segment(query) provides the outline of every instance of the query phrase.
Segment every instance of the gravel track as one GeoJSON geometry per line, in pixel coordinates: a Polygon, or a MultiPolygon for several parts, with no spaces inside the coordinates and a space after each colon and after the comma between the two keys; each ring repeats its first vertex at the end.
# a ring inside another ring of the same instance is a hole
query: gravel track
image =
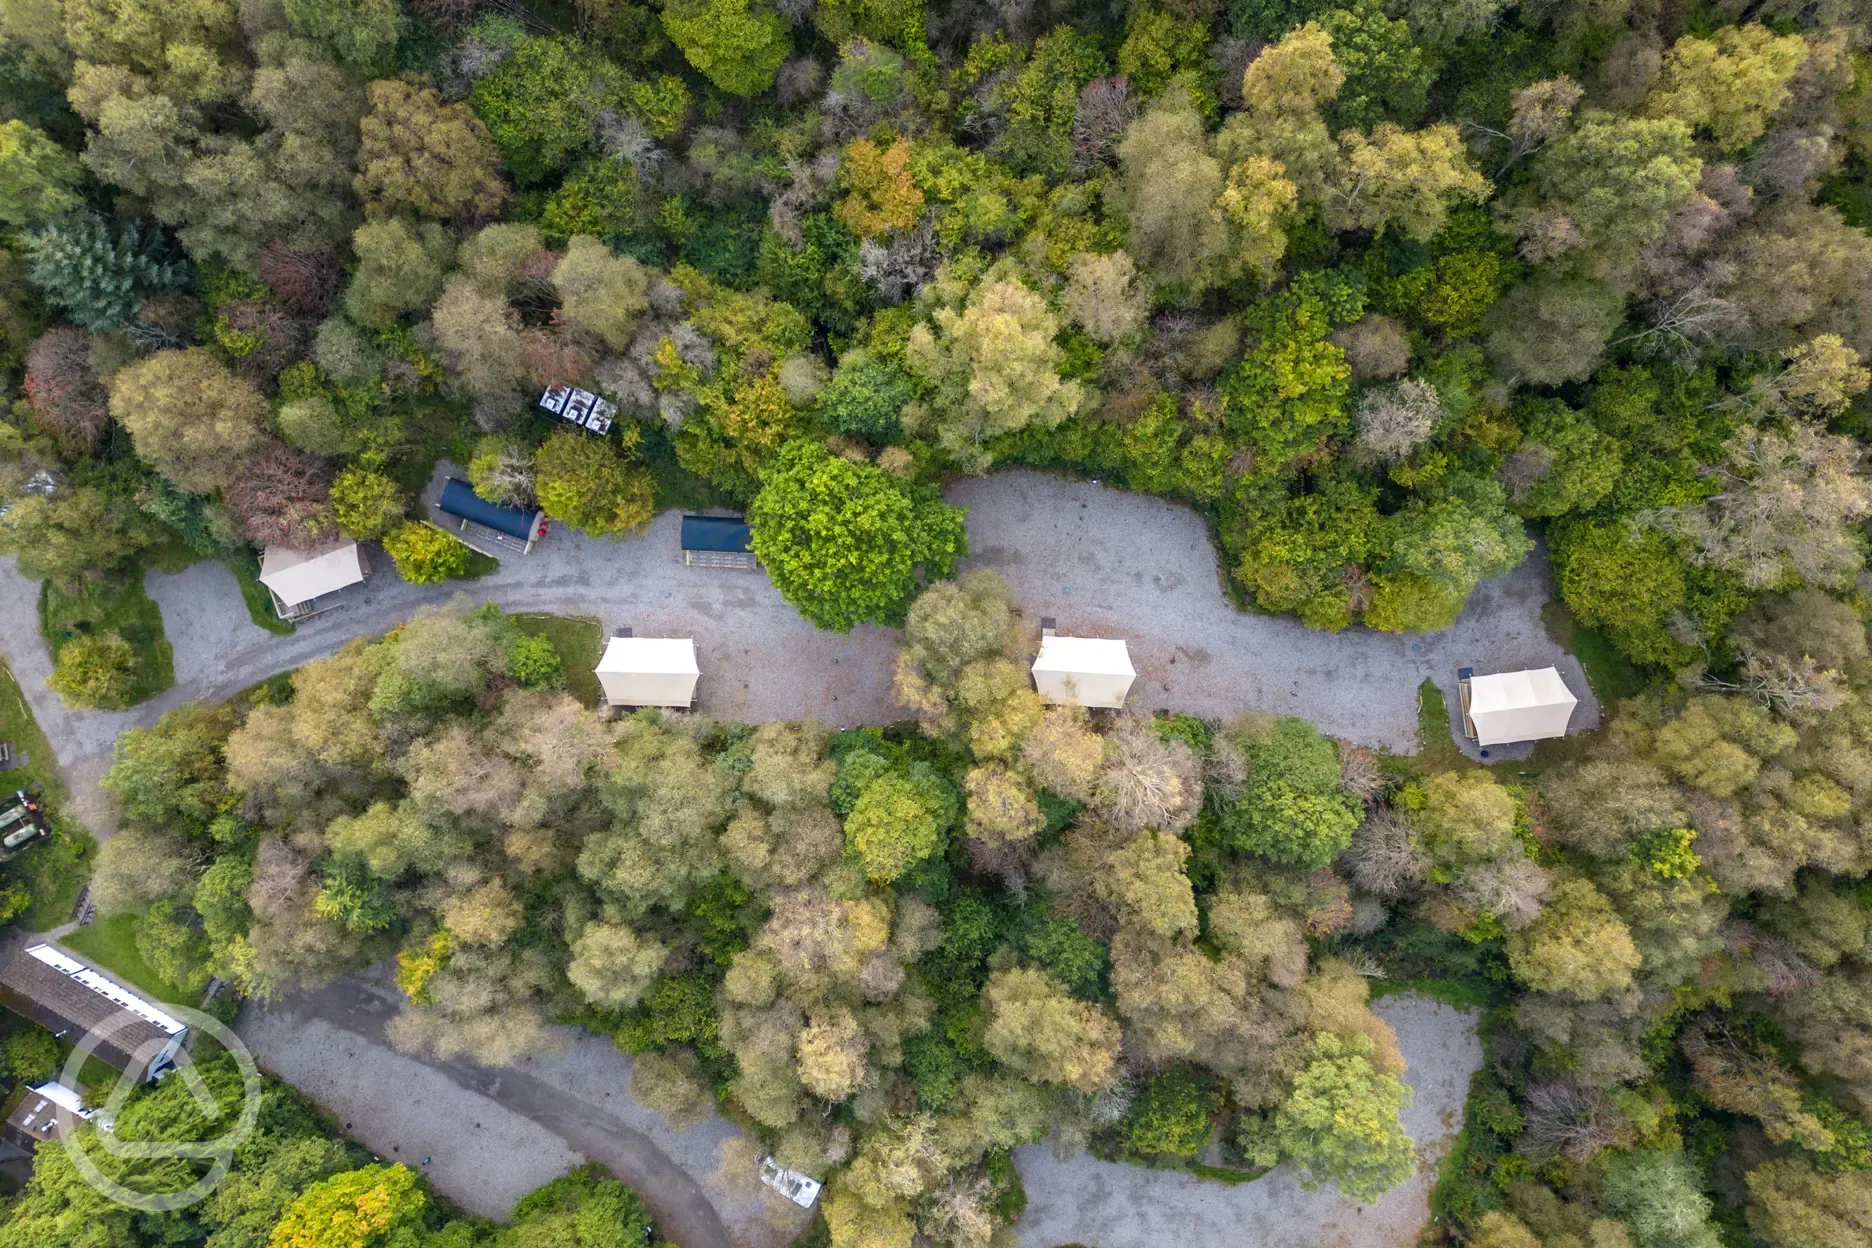
{"type": "Polygon", "coordinates": [[[741,1130],[717,1115],[679,1132],[632,1100],[627,1090],[631,1061],[605,1038],[560,1028],[563,1050],[494,1070],[466,1061],[432,1062],[397,1053],[383,1038],[400,996],[392,987],[353,977],[264,1009],[249,1006],[236,1029],[264,1070],[290,1083],[332,1113],[352,1137],[386,1160],[418,1166],[442,1194],[469,1212],[503,1219],[521,1197],[587,1159],[601,1163],[644,1197],[663,1237],[686,1248],[781,1248],[803,1229],[811,1214],[783,1200],[739,1200],[711,1185],[718,1145],[741,1130]]]}
{"type": "MultiPolygon", "coordinates": [[[[948,491],[950,501],[968,508],[972,557],[963,566],[995,568],[1009,579],[1023,608],[1035,616],[1054,616],[1062,632],[1126,637],[1140,675],[1130,704],[1221,717],[1252,709],[1304,716],[1334,736],[1398,751],[1414,749],[1418,686],[1432,678],[1455,706],[1455,669],[1501,670],[1556,663],[1581,699],[1571,730],[1596,728],[1599,712],[1579,664],[1546,636],[1539,616],[1551,589],[1542,557],[1479,587],[1456,625],[1439,633],[1399,636],[1355,628],[1334,635],[1310,630],[1290,618],[1240,613],[1223,594],[1218,561],[1203,519],[1187,507],[1086,482],[1017,470],[959,482],[948,491]]],[[[219,563],[197,563],[176,576],[151,571],[145,581],[175,649],[176,687],[127,712],[71,711],[45,685],[52,666],[37,625],[38,586],[19,577],[12,557],[0,559],[0,649],[59,756],[79,817],[103,840],[114,828],[109,806],[97,789],[117,735],[190,701],[218,699],[399,623],[421,606],[462,594],[510,609],[598,617],[608,630],[627,624],[640,636],[694,635],[701,653],[700,709],[719,717],[746,722],[812,717],[839,728],[902,718],[888,695],[896,632],[867,624],[846,635],[820,631],[797,615],[762,574],[684,567],[679,556],[679,513],[666,512],[640,538],[614,543],[555,529],[530,556],[509,558],[487,579],[446,586],[410,587],[378,553],[371,582],[285,638],[252,625],[231,572],[219,563]]]]}

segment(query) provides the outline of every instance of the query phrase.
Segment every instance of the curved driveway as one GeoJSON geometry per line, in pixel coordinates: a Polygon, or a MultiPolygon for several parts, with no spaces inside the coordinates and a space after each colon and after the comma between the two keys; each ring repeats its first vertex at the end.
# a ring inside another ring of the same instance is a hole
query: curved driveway
{"type": "MultiPolygon", "coordinates": [[[[1542,558],[1479,587],[1458,623],[1440,633],[1400,636],[1355,629],[1336,634],[1313,632],[1291,618],[1241,613],[1224,597],[1216,555],[1203,519],[1186,507],[1085,482],[1018,470],[957,483],[947,497],[968,509],[972,557],[964,566],[1000,570],[1030,615],[1055,617],[1062,632],[1127,637],[1140,676],[1131,703],[1221,718],[1250,709],[1301,715],[1337,737],[1397,751],[1414,749],[1418,686],[1428,677],[1453,694],[1457,666],[1497,670],[1557,663],[1581,699],[1573,730],[1596,727],[1599,713],[1578,663],[1545,636],[1539,613],[1550,592],[1542,558]]],[[[152,571],[145,579],[174,648],[177,685],[158,699],[123,712],[69,711],[46,686],[51,661],[37,627],[38,586],[18,576],[12,558],[0,559],[0,648],[61,759],[79,816],[100,836],[109,836],[113,820],[96,787],[118,734],[194,699],[214,700],[336,650],[353,637],[380,634],[422,606],[465,593],[512,610],[595,616],[609,629],[626,625],[643,635],[693,635],[701,651],[700,708],[713,715],[746,722],[811,717],[839,727],[901,719],[888,697],[895,632],[863,625],[847,636],[819,631],[785,603],[763,574],[685,567],[679,556],[679,514],[668,511],[640,538],[615,543],[556,529],[527,557],[511,557],[483,581],[420,588],[402,583],[380,555],[372,581],[286,638],[252,625],[231,572],[218,563],[199,563],[174,576],[152,571]]]]}

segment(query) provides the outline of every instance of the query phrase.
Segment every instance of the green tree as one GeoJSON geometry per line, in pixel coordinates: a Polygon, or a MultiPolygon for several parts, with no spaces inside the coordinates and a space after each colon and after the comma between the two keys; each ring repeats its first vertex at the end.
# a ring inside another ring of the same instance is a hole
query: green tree
{"type": "Polygon", "coordinates": [[[1114,1074],[1120,1039],[1117,1023],[1098,1005],[1072,997],[1050,974],[1033,968],[1016,968],[998,971],[983,989],[982,998],[989,1019],[982,1042],[995,1057],[1024,1078],[1067,1085],[1090,1094],[1109,1083],[1114,1074]]]}
{"type": "Polygon", "coordinates": [[[1605,1169],[1604,1199],[1607,1209],[1621,1217],[1629,1227],[1634,1248],[1716,1248],[1722,1241],[1708,1219],[1713,1204],[1702,1192],[1703,1180],[1696,1165],[1683,1152],[1639,1149],[1614,1156],[1605,1169]]]}
{"type": "Polygon", "coordinates": [[[1751,1201],[1746,1213],[1750,1228],[1772,1248],[1848,1248],[1872,1240],[1872,1175],[1862,1169],[1845,1173],[1820,1173],[1804,1160],[1772,1160],[1748,1172],[1746,1178],[1751,1201]]]}
{"type": "Polygon", "coordinates": [[[1418,631],[1449,626],[1478,582],[1516,568],[1534,547],[1519,519],[1508,510],[1504,493],[1494,480],[1453,474],[1441,483],[1435,496],[1415,498],[1390,519],[1389,556],[1381,566],[1378,588],[1365,619],[1370,626],[1391,631],[1418,631]],[[1404,611],[1394,597],[1410,593],[1409,586],[1421,586],[1428,594],[1421,612],[1404,611]]]}
{"type": "Polygon", "coordinates": [[[1564,602],[1589,626],[1607,629],[1621,650],[1639,662],[1656,663],[1679,661],[1680,645],[1667,632],[1664,621],[1686,601],[1685,561],[1677,554],[1670,539],[1655,530],[1635,530],[1625,522],[1568,524],[1556,527],[1552,542],[1557,585],[1564,602]]]}
{"type": "Polygon", "coordinates": [[[1586,879],[1574,877],[1555,883],[1540,914],[1528,928],[1508,934],[1507,943],[1509,962],[1517,977],[1534,990],[1586,1001],[1618,991],[1629,985],[1640,960],[1629,929],[1603,895],[1586,879]]]}
{"type": "Polygon", "coordinates": [[[952,787],[931,771],[920,767],[907,773],[887,772],[864,787],[845,822],[847,840],[863,861],[867,875],[876,883],[890,883],[917,863],[937,852],[957,821],[958,804],[952,787]]]}
{"type": "Polygon", "coordinates": [[[470,548],[451,535],[426,523],[414,520],[405,522],[382,538],[382,544],[391,557],[401,578],[411,584],[430,584],[463,577],[467,574],[470,548]]]}
{"type": "Polygon", "coordinates": [[[9,1035],[0,1049],[7,1071],[24,1086],[35,1086],[54,1078],[63,1064],[64,1055],[56,1037],[43,1027],[27,1022],[9,1035]]]}
{"type": "Polygon", "coordinates": [[[169,983],[192,993],[199,993],[210,979],[207,935],[189,926],[185,909],[169,898],[157,898],[136,921],[135,943],[138,954],[149,967],[169,983]]]}
{"type": "Polygon", "coordinates": [[[1425,242],[1443,228],[1452,206],[1463,201],[1477,202],[1487,197],[1490,185],[1475,168],[1455,126],[1440,124],[1412,132],[1384,122],[1373,129],[1369,137],[1352,130],[1341,135],[1342,160],[1333,173],[1329,195],[1321,205],[1322,220],[1336,230],[1368,229],[1380,233],[1394,225],[1410,239],[1425,242]]]}
{"type": "Polygon", "coordinates": [[[265,447],[266,401],[252,383],[230,373],[210,350],[165,350],[120,370],[112,380],[110,405],[113,417],[132,435],[139,456],[185,491],[204,494],[234,483],[250,459],[265,447]]]}
{"type": "Polygon", "coordinates": [[[901,436],[900,414],[913,398],[909,378],[895,362],[878,358],[861,349],[846,354],[817,398],[818,412],[833,430],[881,444],[896,442],[901,436]]]}
{"type": "Polygon", "coordinates": [[[1437,65],[1413,44],[1408,23],[1386,17],[1379,0],[1356,0],[1351,6],[1324,13],[1319,25],[1331,37],[1333,58],[1345,73],[1344,83],[1334,97],[1323,106],[1326,119],[1334,130],[1366,129],[1383,120],[1408,125],[1422,113],[1437,65]]]}
{"type": "Polygon", "coordinates": [[[1200,1156],[1211,1140],[1216,1097],[1186,1066],[1154,1074],[1139,1091],[1119,1126],[1128,1153],[1155,1163],[1187,1163],[1200,1156]]]}
{"type": "Polygon", "coordinates": [[[567,36],[527,37],[515,41],[511,53],[494,71],[475,82],[470,98],[472,107],[504,154],[515,177],[523,184],[540,184],[565,167],[592,142],[592,125],[601,101],[600,60],[581,41],[567,36]]]}
{"type": "Polygon", "coordinates": [[[1174,92],[1128,126],[1117,149],[1121,177],[1110,193],[1128,224],[1126,248],[1146,274],[1159,283],[1198,291],[1221,282],[1229,273],[1230,235],[1226,218],[1215,210],[1226,189],[1224,165],[1208,150],[1201,119],[1183,93],[1174,92]]]}
{"type": "Polygon", "coordinates": [[[186,279],[186,265],[171,256],[158,233],[132,221],[114,230],[94,214],[82,214],[23,235],[32,281],[75,322],[92,330],[110,330],[128,322],[147,298],[181,285],[186,279]]]}
{"type": "Polygon", "coordinates": [[[664,29],[691,64],[722,90],[732,95],[756,96],[770,89],[790,47],[784,24],[766,0],[668,0],[660,14],[664,29]]]}
{"type": "MultiPolygon", "coordinates": [[[[649,1248],[653,1220],[636,1194],[616,1181],[598,1165],[588,1163],[523,1197],[514,1207],[506,1227],[493,1241],[498,1248],[649,1248]]],[[[456,1248],[450,1244],[438,1244],[435,1248],[456,1248]]]]}
{"type": "MultiPolygon", "coordinates": [[[[654,514],[654,486],[647,474],[613,449],[608,440],[562,428],[554,432],[540,448],[535,459],[535,487],[542,508],[548,516],[594,536],[628,535],[647,526],[654,514]]],[[[626,426],[627,448],[634,445],[637,434],[634,426],[626,426]]]]}
{"type": "Polygon", "coordinates": [[[1759,23],[1721,28],[1709,39],[1688,35],[1678,39],[1664,58],[1662,75],[1645,103],[1650,115],[1677,118],[1693,128],[1708,131],[1723,151],[1736,151],[1762,135],[1768,122],[1790,97],[1789,83],[1808,56],[1807,44],[1797,33],[1779,37],[1759,23]]]}
{"type": "Polygon", "coordinates": [[[32,228],[69,216],[81,207],[82,201],[77,192],[82,183],[84,171],[77,158],[56,143],[47,133],[16,119],[0,124],[0,220],[21,228],[32,228]]]}
{"type": "Polygon", "coordinates": [[[817,442],[801,440],[785,444],[748,512],[754,550],[783,596],[819,627],[844,632],[862,622],[900,619],[921,580],[946,577],[967,548],[962,510],[920,495],[882,471],[836,458],[817,442]]]}
{"type": "Polygon", "coordinates": [[[348,67],[360,74],[376,73],[389,68],[390,53],[397,41],[403,21],[399,5],[393,0],[283,0],[286,17],[296,32],[327,44],[348,67]]]}
{"type": "Polygon", "coordinates": [[[1663,234],[1671,214],[1694,194],[1702,171],[1689,128],[1680,120],[1623,118],[1603,113],[1585,113],[1575,126],[1534,155],[1529,188],[1536,201],[1519,204],[1512,215],[1526,241],[1524,248],[1543,258],[1579,245],[1590,256],[1614,263],[1626,263],[1663,234]]]}
{"type": "Polygon", "coordinates": [[[1533,401],[1523,409],[1523,443],[1508,458],[1498,474],[1517,513],[1532,517],[1549,517],[1592,508],[1614,488],[1625,468],[1621,444],[1599,432],[1592,422],[1557,400],[1533,401]]]}
{"type": "Polygon", "coordinates": [[[135,685],[139,667],[136,650],[116,632],[74,637],[61,646],[48,686],[59,693],[68,706],[90,709],[123,707],[135,685]]]}
{"type": "Polygon", "coordinates": [[[647,309],[647,275],[634,258],[615,256],[600,240],[583,234],[570,238],[565,255],[553,271],[552,282],[561,299],[562,315],[569,324],[595,334],[612,348],[621,350],[630,344],[635,325],[647,309]]]}
{"type": "Polygon", "coordinates": [[[224,709],[190,705],[165,713],[152,728],[129,728],[115,741],[112,766],[99,785],[113,797],[125,822],[150,828],[170,828],[195,833],[205,831],[218,815],[225,813],[234,800],[227,786],[222,750],[233,725],[231,714],[224,709]]]}
{"type": "Polygon", "coordinates": [[[1224,419],[1230,430],[1244,438],[1255,455],[1255,470],[1269,475],[1347,425],[1345,404],[1350,388],[1350,371],[1344,350],[1328,340],[1334,320],[1324,302],[1309,292],[1291,288],[1257,306],[1245,317],[1259,344],[1223,374],[1219,387],[1224,403],[1224,419]]]}
{"type": "Polygon", "coordinates": [[[572,944],[572,960],[566,971],[571,982],[590,1002],[613,1008],[633,1007],[657,980],[670,951],[661,942],[642,936],[625,925],[599,923],[588,926],[572,944]]]}
{"type": "Polygon", "coordinates": [[[407,505],[402,488],[394,481],[380,473],[352,465],[337,475],[331,488],[330,501],[333,516],[345,536],[357,541],[377,541],[399,524],[404,517],[407,505]]]}
{"type": "Polygon", "coordinates": [[[382,80],[369,84],[370,113],[363,118],[354,188],[373,210],[392,213],[408,209],[443,218],[486,218],[496,215],[509,192],[501,177],[501,154],[487,129],[464,103],[444,103],[436,90],[397,80],[382,80]]]}
{"type": "Polygon", "coordinates": [[[310,1186],[287,1208],[268,1240],[267,1248],[379,1248],[390,1243],[400,1230],[419,1227],[429,1202],[415,1171],[404,1165],[375,1165],[343,1172],[310,1186]]]}
{"type": "Polygon", "coordinates": [[[352,240],[358,262],[344,296],[345,311],[357,323],[371,328],[393,324],[400,316],[428,308],[440,294],[454,247],[441,227],[431,222],[412,226],[398,217],[360,225],[352,240]]]}
{"type": "Polygon", "coordinates": [[[1624,316],[1623,296],[1606,284],[1586,278],[1572,279],[1544,276],[1512,288],[1484,317],[1487,353],[1496,371],[1512,382],[1540,386],[1583,380],[1597,368],[1605,348],[1624,316]]]}
{"type": "Polygon", "coordinates": [[[7,493],[0,516],[0,551],[17,556],[19,574],[33,580],[49,579],[70,585],[118,568],[162,539],[162,529],[129,499],[95,487],[66,485],[49,496],[7,493]]]}
{"type": "Polygon", "coordinates": [[[1347,848],[1363,814],[1356,802],[1341,791],[1338,747],[1301,718],[1251,721],[1238,741],[1249,767],[1249,777],[1240,795],[1224,816],[1223,826],[1232,848],[1260,854],[1285,864],[1315,868],[1326,865],[1347,848]]]}
{"type": "Polygon", "coordinates": [[[1371,1039],[1325,1033],[1314,1037],[1306,1065],[1295,1078],[1292,1093],[1280,1104],[1268,1129],[1244,1138],[1258,1162],[1269,1164],[1276,1158],[1291,1160],[1300,1169],[1302,1185],[1312,1190],[1329,1181],[1355,1200],[1368,1204],[1411,1174],[1416,1166],[1415,1150],[1397,1115],[1411,1102],[1411,1090],[1392,1075],[1377,1072],[1369,1060],[1373,1047],[1371,1039]]]}
{"type": "Polygon", "coordinates": [[[914,327],[906,345],[906,362],[930,385],[934,429],[942,446],[963,463],[984,469],[991,458],[983,443],[989,439],[1033,425],[1052,428],[1076,412],[1085,399],[1081,386],[1060,376],[1061,352],[1054,340],[1059,328],[1042,298],[1013,278],[983,283],[970,294],[964,309],[938,308],[929,324],[914,327]]]}

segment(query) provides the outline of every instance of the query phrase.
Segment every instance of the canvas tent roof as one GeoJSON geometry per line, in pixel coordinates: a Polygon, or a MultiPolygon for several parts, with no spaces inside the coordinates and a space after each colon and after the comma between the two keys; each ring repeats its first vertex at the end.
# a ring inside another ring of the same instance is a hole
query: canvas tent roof
{"type": "Polygon", "coordinates": [[[319,554],[309,554],[280,547],[269,547],[264,551],[259,579],[288,607],[293,607],[366,580],[366,571],[361,553],[356,543],[350,543],[319,554]]]}
{"type": "Polygon", "coordinates": [[[1121,707],[1136,675],[1125,640],[1043,635],[1040,650],[1032,669],[1037,689],[1047,702],[1095,707],[1121,707]]]}
{"type": "Polygon", "coordinates": [[[1545,668],[1471,677],[1466,711],[1474,727],[1477,744],[1486,746],[1563,736],[1577,701],[1554,666],[1545,668]]]}
{"type": "Polygon", "coordinates": [[[691,706],[699,674],[693,638],[649,638],[615,637],[610,640],[596,670],[608,704],[615,706],[691,706]]]}

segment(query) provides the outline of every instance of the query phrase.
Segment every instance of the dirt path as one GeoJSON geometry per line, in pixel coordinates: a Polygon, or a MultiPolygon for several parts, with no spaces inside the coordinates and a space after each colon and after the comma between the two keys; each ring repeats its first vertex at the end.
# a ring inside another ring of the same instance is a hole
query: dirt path
{"type": "Polygon", "coordinates": [[[1397,1031],[1414,1097],[1402,1120],[1422,1155],[1417,1174],[1369,1206],[1361,1206],[1330,1188],[1307,1194],[1287,1166],[1251,1183],[1229,1185],[1184,1174],[1103,1162],[1084,1154],[1060,1162],[1045,1145],[1017,1150],[1016,1159],[1030,1203],[1015,1229],[1022,1248],[1049,1248],[1068,1243],[1117,1248],[1412,1248],[1429,1215],[1428,1197],[1436,1177],[1436,1163],[1447,1152],[1460,1128],[1470,1076],[1480,1067],[1482,1056],[1473,1014],[1418,996],[1387,997],[1374,1007],[1397,1031]]]}
{"type": "MultiPolygon", "coordinates": [[[[1030,615],[1055,617],[1062,632],[1126,637],[1140,674],[1130,704],[1222,717],[1253,709],[1303,716],[1334,736],[1405,752],[1414,746],[1418,687],[1427,677],[1453,697],[1458,666],[1497,671],[1556,663],[1580,699],[1572,731],[1595,728],[1599,713],[1578,663],[1546,637],[1539,614],[1551,591],[1541,558],[1479,588],[1457,624],[1438,634],[1395,636],[1354,628],[1335,635],[1309,630],[1293,619],[1241,613],[1223,595],[1218,561],[1202,518],[1186,507],[1085,482],[1020,471],[960,482],[947,497],[968,510],[973,567],[992,567],[1007,576],[1030,615]]],[[[718,717],[746,722],[811,717],[839,727],[899,720],[888,693],[896,633],[869,625],[844,635],[819,631],[784,601],[763,574],[688,568],[679,559],[679,513],[667,512],[641,538],[611,543],[556,529],[529,557],[508,559],[486,580],[420,588],[403,584],[380,555],[372,580],[338,609],[315,618],[289,637],[276,637],[251,624],[232,574],[221,564],[200,563],[175,576],[152,572],[145,579],[175,650],[176,686],[153,702],[122,712],[70,711],[45,685],[52,666],[36,620],[38,586],[19,577],[12,558],[0,559],[0,649],[58,754],[79,815],[101,839],[113,831],[110,809],[97,788],[117,735],[188,701],[217,699],[336,650],[353,637],[379,634],[423,606],[460,593],[510,609],[598,617],[607,629],[629,624],[640,635],[694,635],[701,651],[700,709],[718,717]]]]}

